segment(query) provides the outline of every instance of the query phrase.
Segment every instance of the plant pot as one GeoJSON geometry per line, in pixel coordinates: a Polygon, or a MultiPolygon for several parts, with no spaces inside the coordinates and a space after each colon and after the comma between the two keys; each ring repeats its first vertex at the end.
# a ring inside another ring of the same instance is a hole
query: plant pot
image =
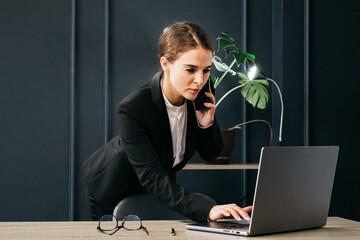
{"type": "Polygon", "coordinates": [[[231,159],[230,156],[231,156],[234,144],[236,130],[221,129],[221,134],[223,141],[224,146],[222,151],[219,155],[214,161],[210,162],[204,160],[205,163],[210,164],[227,164],[229,163],[231,159]]]}

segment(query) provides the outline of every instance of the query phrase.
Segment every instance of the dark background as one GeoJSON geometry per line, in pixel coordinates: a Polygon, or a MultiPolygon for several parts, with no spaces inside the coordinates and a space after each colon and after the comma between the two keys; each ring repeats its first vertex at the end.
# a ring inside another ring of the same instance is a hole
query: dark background
{"type": "MultiPolygon", "coordinates": [[[[340,145],[340,151],[329,215],[360,220],[360,208],[356,205],[360,200],[360,161],[358,152],[360,129],[356,118],[359,114],[356,99],[360,85],[358,74],[360,4],[354,1],[316,0],[309,1],[273,0],[174,1],[72,0],[0,0],[0,221],[71,220],[90,220],[89,202],[81,167],[83,161],[119,131],[114,112],[116,104],[134,89],[150,79],[159,68],[157,56],[157,40],[164,27],[176,21],[186,20],[194,22],[206,30],[214,42],[220,32],[227,31],[239,42],[243,49],[255,55],[257,63],[265,74],[273,78],[281,87],[285,105],[283,136],[285,145],[340,145]]],[[[237,202],[255,183],[256,170],[180,171],[177,181],[189,190],[206,193],[221,203],[237,202]]],[[[270,100],[266,110],[255,109],[244,101],[239,93],[233,93],[221,103],[216,112],[221,128],[228,128],[247,120],[264,119],[272,123],[274,130],[274,145],[278,140],[280,105],[276,90],[269,87],[270,100]]],[[[261,147],[269,144],[269,129],[264,123],[254,123],[237,132],[232,162],[258,162],[261,147]]],[[[220,96],[237,82],[229,78],[223,81],[217,90],[216,97],[220,96]]],[[[197,154],[192,161],[201,162],[197,154]]],[[[247,200],[247,204],[251,204],[251,195],[247,200]]]]}

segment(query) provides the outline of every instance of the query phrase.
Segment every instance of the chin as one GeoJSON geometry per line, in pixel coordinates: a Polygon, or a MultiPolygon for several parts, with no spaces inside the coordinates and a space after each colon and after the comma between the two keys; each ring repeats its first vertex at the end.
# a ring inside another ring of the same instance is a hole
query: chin
{"type": "Polygon", "coordinates": [[[187,95],[189,96],[185,96],[184,95],[185,99],[192,101],[194,101],[196,99],[197,95],[196,96],[192,95],[187,95]]]}

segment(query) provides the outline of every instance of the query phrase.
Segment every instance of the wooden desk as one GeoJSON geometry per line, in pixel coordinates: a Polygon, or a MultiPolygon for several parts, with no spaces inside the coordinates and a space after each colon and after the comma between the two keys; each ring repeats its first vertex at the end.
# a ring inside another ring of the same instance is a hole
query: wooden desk
{"type": "Polygon", "coordinates": [[[247,170],[254,169],[252,170],[258,169],[258,165],[260,164],[212,164],[194,163],[189,163],[182,169],[185,170],[236,170],[247,169],[247,170]]]}
{"type": "Polygon", "coordinates": [[[288,239],[305,239],[309,240],[320,239],[324,240],[329,239],[333,240],[350,239],[360,239],[360,222],[353,221],[336,217],[329,217],[326,227],[318,229],[299,231],[295,232],[266,235],[255,237],[242,237],[229,235],[186,230],[185,225],[189,222],[181,221],[143,221],[143,225],[149,230],[149,236],[143,230],[133,231],[128,231],[124,229],[120,229],[115,235],[111,236],[106,235],[97,231],[97,222],[0,222],[0,240],[11,239],[17,240],[26,239],[41,239],[45,240],[56,239],[62,240],[85,239],[105,239],[109,240],[114,239],[130,239],[134,240],[139,239],[158,239],[162,240],[175,239],[181,240],[184,239],[199,240],[226,239],[288,239]],[[170,232],[172,227],[175,228],[176,236],[171,236],[170,232]]]}

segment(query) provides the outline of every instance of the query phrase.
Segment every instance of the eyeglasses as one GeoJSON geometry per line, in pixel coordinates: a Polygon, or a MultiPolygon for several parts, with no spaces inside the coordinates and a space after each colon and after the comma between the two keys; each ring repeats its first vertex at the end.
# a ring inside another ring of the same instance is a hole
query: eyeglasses
{"type": "Polygon", "coordinates": [[[125,216],[123,220],[121,225],[118,224],[118,220],[115,216],[111,215],[104,215],[99,221],[97,229],[103,233],[108,235],[112,235],[118,231],[119,229],[123,228],[131,231],[143,229],[146,233],[148,236],[149,234],[147,230],[142,224],[140,217],[136,215],[131,214],[126,216],[125,216]]]}

